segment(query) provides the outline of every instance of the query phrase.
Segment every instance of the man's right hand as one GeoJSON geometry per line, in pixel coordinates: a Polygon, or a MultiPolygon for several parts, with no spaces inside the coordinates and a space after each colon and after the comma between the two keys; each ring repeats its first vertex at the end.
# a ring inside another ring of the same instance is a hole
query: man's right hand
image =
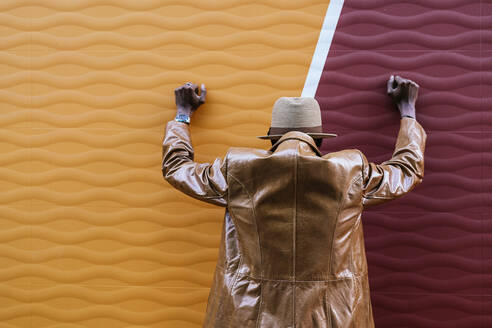
{"type": "Polygon", "coordinates": [[[411,80],[402,78],[403,77],[392,75],[389,79],[387,83],[387,92],[391,97],[400,112],[401,116],[407,115],[416,118],[415,105],[418,95],[419,85],[411,80]]]}

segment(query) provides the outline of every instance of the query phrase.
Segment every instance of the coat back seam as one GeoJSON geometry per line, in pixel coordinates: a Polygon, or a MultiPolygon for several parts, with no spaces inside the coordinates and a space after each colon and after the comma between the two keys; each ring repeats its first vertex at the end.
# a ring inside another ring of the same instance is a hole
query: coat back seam
{"type": "MultiPolygon", "coordinates": [[[[258,228],[255,206],[253,199],[249,191],[236,177],[229,173],[226,174],[237,182],[247,194],[251,204],[253,213],[253,220],[255,228],[257,235],[257,240],[260,258],[260,275],[263,276],[263,259],[261,245],[260,240],[260,236],[258,228]]],[[[258,311],[256,321],[256,327],[258,327],[261,307],[263,302],[263,287],[260,282],[260,302],[258,307],[258,311]]],[[[236,273],[234,284],[236,283],[237,278],[237,274],[241,268],[239,267],[236,273]]],[[[242,263],[242,258],[241,256],[240,267],[242,263]]],[[[239,238],[239,232],[238,234],[238,240],[239,238]]]]}

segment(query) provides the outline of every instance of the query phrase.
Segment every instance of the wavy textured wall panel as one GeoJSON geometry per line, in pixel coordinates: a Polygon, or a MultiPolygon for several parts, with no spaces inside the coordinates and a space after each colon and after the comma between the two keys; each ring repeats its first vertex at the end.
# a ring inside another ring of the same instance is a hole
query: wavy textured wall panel
{"type": "Polygon", "coordinates": [[[325,151],[357,145],[373,162],[380,162],[391,157],[399,125],[399,114],[390,107],[390,100],[385,93],[386,81],[390,74],[399,74],[417,81],[421,85],[417,116],[428,133],[426,149],[425,176],[422,184],[405,197],[370,209],[363,214],[373,307],[377,327],[492,327],[491,260],[492,225],[490,216],[492,147],[491,114],[491,68],[492,5],[490,1],[472,0],[423,1],[346,0],[316,94],[322,106],[325,130],[340,133],[339,137],[325,144],[325,151]]]}
{"type": "Polygon", "coordinates": [[[253,136],[264,134],[269,124],[271,107],[278,96],[295,96],[300,94],[327,6],[326,1],[214,1],[124,1],[108,0],[62,1],[5,0],[0,2],[0,78],[1,126],[0,187],[3,194],[0,209],[0,327],[200,327],[216,260],[223,210],[193,200],[172,189],[163,179],[160,171],[161,145],[165,123],[174,117],[174,88],[189,80],[205,83],[209,90],[208,103],[195,115],[192,129],[197,161],[207,161],[224,154],[229,146],[268,146],[253,136]]]}

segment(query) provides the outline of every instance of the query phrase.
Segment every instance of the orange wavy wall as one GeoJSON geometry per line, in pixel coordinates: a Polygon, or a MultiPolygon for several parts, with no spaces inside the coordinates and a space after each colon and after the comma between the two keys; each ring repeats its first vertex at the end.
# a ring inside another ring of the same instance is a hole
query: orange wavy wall
{"type": "Polygon", "coordinates": [[[165,123],[174,117],[173,89],[188,80],[206,84],[209,90],[208,103],[193,117],[192,134],[198,161],[209,161],[224,154],[229,146],[268,147],[267,143],[253,137],[265,133],[270,121],[271,107],[278,96],[300,96],[328,2],[311,0],[297,1],[202,1],[110,1],[44,1],[2,0],[0,4],[0,77],[1,126],[0,187],[3,195],[0,207],[0,321],[2,327],[122,327],[127,325],[146,327],[200,327],[202,321],[218,249],[223,209],[195,201],[172,189],[163,179],[160,171],[161,145],[165,123]]]}

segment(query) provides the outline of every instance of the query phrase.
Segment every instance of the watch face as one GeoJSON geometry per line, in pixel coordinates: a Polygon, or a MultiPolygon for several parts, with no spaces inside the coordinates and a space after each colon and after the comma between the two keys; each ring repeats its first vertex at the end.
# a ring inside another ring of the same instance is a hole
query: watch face
{"type": "Polygon", "coordinates": [[[188,115],[180,114],[175,117],[175,120],[181,122],[190,123],[190,117],[188,115]]]}

